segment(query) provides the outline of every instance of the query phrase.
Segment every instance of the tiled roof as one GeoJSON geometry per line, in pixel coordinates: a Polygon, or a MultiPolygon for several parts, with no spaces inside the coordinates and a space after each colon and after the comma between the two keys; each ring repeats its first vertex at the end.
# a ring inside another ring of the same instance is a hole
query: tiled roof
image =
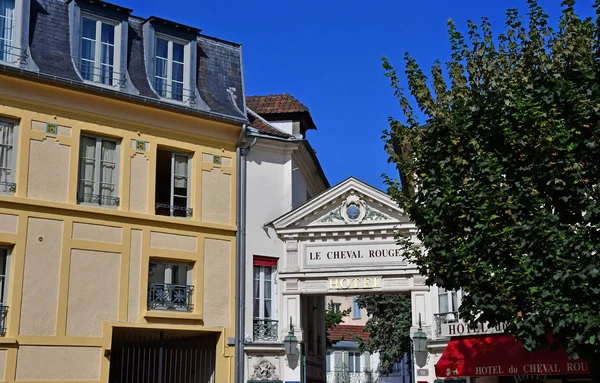
{"type": "Polygon", "coordinates": [[[342,341],[340,340],[349,341],[354,341],[358,338],[365,340],[369,338],[369,333],[363,332],[364,326],[349,325],[339,324],[333,328],[328,330],[328,335],[330,340],[335,341],[342,341]]]}
{"type": "MultiPolygon", "coordinates": [[[[29,24],[29,47],[31,54],[25,71],[44,76],[81,90],[84,84],[90,90],[98,90],[107,95],[125,96],[134,100],[141,98],[158,102],[159,98],[150,83],[151,74],[147,73],[145,64],[143,23],[161,19],[155,17],[145,20],[129,15],[129,10],[124,8],[117,16],[113,7],[101,7],[108,4],[102,1],[74,1],[84,9],[96,9],[98,15],[128,21],[128,33],[126,67],[126,77],[132,86],[124,90],[116,87],[108,92],[106,87],[97,86],[92,83],[85,84],[78,70],[73,63],[79,60],[72,58],[69,27],[70,7],[74,3],[58,0],[32,0],[29,24]]],[[[197,44],[197,60],[191,65],[196,72],[196,88],[191,91],[199,96],[196,102],[187,105],[187,109],[201,113],[224,117],[239,121],[245,121],[241,58],[241,49],[239,45],[200,34],[198,29],[186,27],[192,44],[197,44]]],[[[11,66],[0,63],[0,68],[11,70],[11,66]]],[[[162,103],[168,104],[169,100],[162,103]]]]}
{"type": "Polygon", "coordinates": [[[247,106],[259,114],[273,114],[296,113],[309,112],[308,108],[294,97],[288,94],[275,94],[277,95],[255,96],[248,96],[246,99],[247,106]]]}
{"type": "Polygon", "coordinates": [[[253,111],[247,107],[247,116],[250,122],[250,126],[256,129],[261,133],[266,135],[278,137],[283,138],[293,138],[295,137],[282,131],[273,126],[259,116],[253,111]]]}

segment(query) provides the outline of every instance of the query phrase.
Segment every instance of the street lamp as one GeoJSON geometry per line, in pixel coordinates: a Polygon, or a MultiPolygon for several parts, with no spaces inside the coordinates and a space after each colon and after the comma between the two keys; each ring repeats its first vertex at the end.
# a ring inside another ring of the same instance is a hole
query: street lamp
{"type": "Polygon", "coordinates": [[[419,313],[419,326],[418,330],[414,333],[413,338],[414,350],[416,358],[426,358],[427,352],[427,347],[428,339],[426,333],[422,330],[421,325],[421,317],[419,313]]]}
{"type": "Polygon", "coordinates": [[[289,355],[296,355],[297,353],[297,348],[298,342],[297,338],[294,334],[294,328],[292,323],[292,319],[290,316],[290,327],[288,335],[286,335],[283,342],[286,354],[289,355]]]}

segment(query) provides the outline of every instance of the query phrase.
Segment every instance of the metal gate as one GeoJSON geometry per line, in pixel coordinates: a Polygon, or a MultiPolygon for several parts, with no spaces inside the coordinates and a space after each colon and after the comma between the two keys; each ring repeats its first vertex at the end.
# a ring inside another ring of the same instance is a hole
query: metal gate
{"type": "Polygon", "coordinates": [[[216,335],[190,335],[184,332],[115,329],[110,357],[110,370],[109,383],[215,383],[215,377],[216,335]]]}

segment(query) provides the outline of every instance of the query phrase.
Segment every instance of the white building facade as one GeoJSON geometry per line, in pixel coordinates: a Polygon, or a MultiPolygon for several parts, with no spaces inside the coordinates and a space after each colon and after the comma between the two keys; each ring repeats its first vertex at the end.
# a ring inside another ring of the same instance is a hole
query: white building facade
{"type": "Polygon", "coordinates": [[[305,296],[301,302],[304,318],[294,318],[293,324],[298,327],[299,322],[322,323],[310,329],[298,357],[286,357],[282,340],[289,332],[290,318],[283,309],[282,286],[278,276],[282,265],[282,258],[285,254],[285,242],[280,239],[272,228],[266,228],[265,224],[303,204],[309,199],[327,189],[329,185],[313,150],[306,140],[306,131],[316,128],[307,108],[293,97],[284,95],[247,97],[247,110],[250,123],[246,139],[250,147],[246,156],[246,223],[245,282],[244,347],[245,381],[272,381],[325,383],[324,359],[325,349],[324,298],[317,296],[305,296]]]}

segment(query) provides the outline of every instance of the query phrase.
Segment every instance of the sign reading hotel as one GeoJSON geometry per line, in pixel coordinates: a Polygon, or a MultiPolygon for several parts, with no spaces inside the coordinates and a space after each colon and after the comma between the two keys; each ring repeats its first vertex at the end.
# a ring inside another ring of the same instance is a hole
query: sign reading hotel
{"type": "Polygon", "coordinates": [[[368,243],[370,244],[348,244],[340,245],[338,244],[313,246],[307,245],[304,249],[304,264],[306,268],[344,268],[350,266],[378,267],[385,266],[407,266],[407,261],[403,255],[403,251],[394,243],[385,244],[368,243]]]}
{"type": "Polygon", "coordinates": [[[455,323],[443,323],[441,326],[441,336],[446,337],[468,336],[477,335],[497,334],[504,333],[506,328],[506,323],[501,323],[495,326],[488,326],[487,323],[480,324],[474,329],[469,327],[469,325],[463,322],[457,322],[455,323]]]}

